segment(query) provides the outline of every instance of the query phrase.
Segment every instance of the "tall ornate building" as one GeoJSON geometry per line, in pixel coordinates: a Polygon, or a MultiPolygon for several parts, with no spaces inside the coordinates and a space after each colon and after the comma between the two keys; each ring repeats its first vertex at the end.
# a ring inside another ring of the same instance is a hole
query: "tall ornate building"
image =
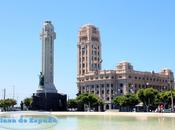
{"type": "Polygon", "coordinates": [[[113,108],[112,102],[113,98],[117,96],[117,95],[121,95],[129,93],[133,93],[137,92],[138,89],[143,88],[152,87],[159,90],[160,91],[174,89],[174,79],[173,72],[169,69],[163,69],[158,73],[153,72],[155,71],[149,72],[143,72],[134,70],[133,66],[130,63],[126,62],[122,62],[118,64],[115,70],[101,70],[101,65],[102,61],[101,56],[101,49],[100,34],[98,28],[97,29],[94,25],[90,25],[88,24],[81,27],[79,32],[78,39],[78,69],[77,82],[78,92],[79,94],[84,93],[93,93],[100,97],[104,102],[104,110],[111,109],[113,108]]]}
{"type": "Polygon", "coordinates": [[[84,75],[89,73],[90,72],[101,70],[101,49],[100,36],[99,31],[95,26],[91,25],[84,25],[86,26],[82,26],[79,33],[78,44],[78,75],[84,75]]]}

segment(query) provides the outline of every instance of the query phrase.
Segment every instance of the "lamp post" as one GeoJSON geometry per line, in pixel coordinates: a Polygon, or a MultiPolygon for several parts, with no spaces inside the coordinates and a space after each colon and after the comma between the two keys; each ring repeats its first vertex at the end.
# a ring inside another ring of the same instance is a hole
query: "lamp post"
{"type": "Polygon", "coordinates": [[[149,87],[149,83],[147,81],[146,86],[146,88],[149,87]]]}
{"type": "Polygon", "coordinates": [[[4,94],[3,95],[4,101],[6,98],[6,88],[4,88],[3,91],[4,94]]]}
{"type": "MultiPolygon", "coordinates": [[[[147,108],[147,112],[149,112],[150,99],[148,96],[148,101],[147,108]]],[[[149,87],[149,83],[147,81],[146,86],[147,89],[149,87]]]]}
{"type": "Polygon", "coordinates": [[[174,112],[174,109],[173,96],[172,92],[173,88],[172,81],[169,82],[170,86],[171,98],[171,111],[174,112]]]}
{"type": "Polygon", "coordinates": [[[121,93],[120,94],[121,90],[122,89],[118,88],[118,93],[117,91],[118,95],[122,94],[121,93]]]}
{"type": "Polygon", "coordinates": [[[134,84],[132,84],[131,87],[130,92],[131,90],[132,95],[135,91],[134,84]]]}

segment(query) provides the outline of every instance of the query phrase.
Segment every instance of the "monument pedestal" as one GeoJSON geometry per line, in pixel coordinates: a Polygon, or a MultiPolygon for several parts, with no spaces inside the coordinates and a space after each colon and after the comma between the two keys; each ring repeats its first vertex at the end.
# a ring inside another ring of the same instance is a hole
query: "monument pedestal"
{"type": "Polygon", "coordinates": [[[66,111],[67,109],[67,95],[62,94],[58,93],[34,93],[32,97],[33,99],[32,106],[32,110],[50,111],[66,111]]]}

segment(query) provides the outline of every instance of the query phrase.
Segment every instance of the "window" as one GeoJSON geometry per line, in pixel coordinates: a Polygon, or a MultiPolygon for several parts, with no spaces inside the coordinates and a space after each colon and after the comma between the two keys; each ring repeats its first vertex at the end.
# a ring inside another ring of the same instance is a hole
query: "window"
{"type": "Polygon", "coordinates": [[[109,97],[107,97],[106,100],[109,101],[109,97]]]}
{"type": "Polygon", "coordinates": [[[131,84],[129,82],[128,87],[131,87],[131,84]]]}
{"type": "Polygon", "coordinates": [[[104,94],[104,90],[102,90],[102,94],[104,94]]]}
{"type": "Polygon", "coordinates": [[[139,83],[139,88],[141,88],[141,85],[139,83]]]}
{"type": "Polygon", "coordinates": [[[111,90],[111,94],[113,94],[113,90],[111,90]]]}
{"type": "Polygon", "coordinates": [[[120,74],[119,78],[123,78],[122,77],[120,74]]]}
{"type": "Polygon", "coordinates": [[[82,51],[82,55],[86,54],[85,53],[85,49],[83,47],[82,51]]]}

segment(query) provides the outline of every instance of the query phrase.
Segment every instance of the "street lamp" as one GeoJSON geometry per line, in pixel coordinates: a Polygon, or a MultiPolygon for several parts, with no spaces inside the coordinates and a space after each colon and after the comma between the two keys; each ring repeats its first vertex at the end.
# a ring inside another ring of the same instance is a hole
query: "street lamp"
{"type": "Polygon", "coordinates": [[[4,88],[3,91],[3,97],[5,101],[6,98],[6,88],[4,88]]]}
{"type": "MultiPolygon", "coordinates": [[[[147,108],[147,112],[149,112],[150,99],[148,96],[148,101],[147,108]]],[[[149,83],[147,81],[146,86],[147,89],[149,87],[149,83]]]]}
{"type": "Polygon", "coordinates": [[[132,93],[136,92],[134,90],[134,85],[132,84],[130,89],[131,93],[132,93]]]}
{"type": "Polygon", "coordinates": [[[169,82],[170,87],[171,97],[171,109],[173,113],[174,111],[174,109],[173,96],[172,92],[173,88],[172,81],[169,82]]]}
{"type": "Polygon", "coordinates": [[[146,86],[146,88],[149,87],[149,83],[147,81],[146,86]]]}
{"type": "Polygon", "coordinates": [[[122,94],[121,93],[120,94],[121,90],[122,89],[118,88],[118,93],[117,91],[118,95],[122,94]]]}

